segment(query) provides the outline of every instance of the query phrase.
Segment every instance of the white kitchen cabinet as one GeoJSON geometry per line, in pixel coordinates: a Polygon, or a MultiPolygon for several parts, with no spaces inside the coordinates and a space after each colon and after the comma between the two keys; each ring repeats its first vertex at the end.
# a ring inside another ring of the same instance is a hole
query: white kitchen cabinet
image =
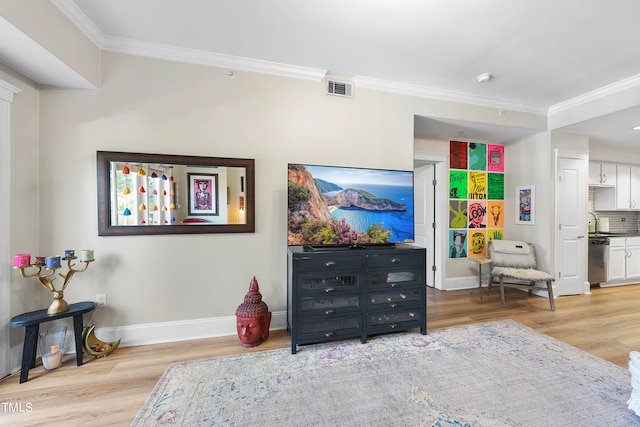
{"type": "Polygon", "coordinates": [[[616,175],[616,195],[615,206],[616,210],[629,210],[631,206],[630,198],[631,196],[631,165],[616,165],[617,172],[616,175]]]}
{"type": "Polygon", "coordinates": [[[610,244],[608,250],[607,282],[621,280],[625,280],[626,276],[626,245],[625,238],[610,238],[610,244]]]}
{"type": "Polygon", "coordinates": [[[630,209],[635,210],[640,210],[640,166],[634,165],[630,165],[630,209]]]}
{"type": "Polygon", "coordinates": [[[640,237],[634,237],[632,238],[626,238],[626,249],[627,253],[626,264],[626,279],[635,279],[640,278],[640,237]]]}
{"type": "Polygon", "coordinates": [[[610,238],[610,243],[608,253],[607,282],[617,281],[621,281],[640,278],[640,237],[617,238],[610,238]]]}
{"type": "Polygon", "coordinates": [[[589,177],[588,184],[589,186],[606,187],[614,187],[616,184],[616,165],[614,164],[597,162],[589,162],[589,177]]]}

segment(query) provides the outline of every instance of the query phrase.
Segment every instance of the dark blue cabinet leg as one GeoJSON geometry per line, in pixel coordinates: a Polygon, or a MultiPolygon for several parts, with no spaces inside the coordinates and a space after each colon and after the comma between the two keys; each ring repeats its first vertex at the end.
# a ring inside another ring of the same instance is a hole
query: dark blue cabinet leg
{"type": "Polygon", "coordinates": [[[74,330],[75,345],[77,366],[81,366],[83,363],[82,337],[83,327],[83,318],[82,314],[73,316],[74,330]]]}
{"type": "Polygon", "coordinates": [[[26,382],[28,378],[29,369],[35,367],[35,362],[39,329],[39,324],[27,326],[25,330],[25,338],[23,346],[23,351],[21,368],[20,379],[20,383],[26,382]]]}

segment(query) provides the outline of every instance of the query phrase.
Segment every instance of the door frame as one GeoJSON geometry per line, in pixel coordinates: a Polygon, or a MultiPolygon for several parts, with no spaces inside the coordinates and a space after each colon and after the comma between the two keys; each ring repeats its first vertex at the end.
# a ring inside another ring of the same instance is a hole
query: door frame
{"type": "Polygon", "coordinates": [[[434,207],[435,232],[434,233],[434,264],[436,268],[434,279],[434,285],[435,289],[446,290],[446,265],[444,256],[446,252],[447,244],[447,204],[442,202],[448,201],[448,171],[447,167],[448,163],[449,155],[445,154],[421,152],[414,152],[414,161],[428,162],[434,164],[437,183],[435,188],[434,207]]]}
{"type": "Polygon", "coordinates": [[[0,245],[0,379],[10,374],[11,367],[10,322],[10,280],[11,276],[10,259],[11,240],[10,233],[11,168],[11,155],[10,112],[14,94],[21,92],[20,89],[0,79],[0,193],[4,199],[0,206],[0,245]]]}

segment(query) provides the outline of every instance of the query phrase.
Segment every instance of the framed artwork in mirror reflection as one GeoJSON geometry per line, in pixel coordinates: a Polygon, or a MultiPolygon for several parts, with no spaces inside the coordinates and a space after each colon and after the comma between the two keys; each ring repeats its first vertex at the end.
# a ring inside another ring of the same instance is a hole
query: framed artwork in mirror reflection
{"type": "Polygon", "coordinates": [[[188,215],[193,216],[213,215],[214,216],[219,214],[218,205],[218,174],[190,174],[188,176],[189,187],[188,196],[189,200],[188,209],[188,215]]]}

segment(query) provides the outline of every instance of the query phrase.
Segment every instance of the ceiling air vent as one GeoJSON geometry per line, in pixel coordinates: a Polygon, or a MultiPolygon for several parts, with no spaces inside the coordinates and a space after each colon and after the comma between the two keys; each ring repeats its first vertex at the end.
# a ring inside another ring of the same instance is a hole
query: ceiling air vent
{"type": "Polygon", "coordinates": [[[350,83],[343,82],[332,80],[327,80],[327,94],[332,95],[346,97],[352,97],[352,84],[350,83]]]}

